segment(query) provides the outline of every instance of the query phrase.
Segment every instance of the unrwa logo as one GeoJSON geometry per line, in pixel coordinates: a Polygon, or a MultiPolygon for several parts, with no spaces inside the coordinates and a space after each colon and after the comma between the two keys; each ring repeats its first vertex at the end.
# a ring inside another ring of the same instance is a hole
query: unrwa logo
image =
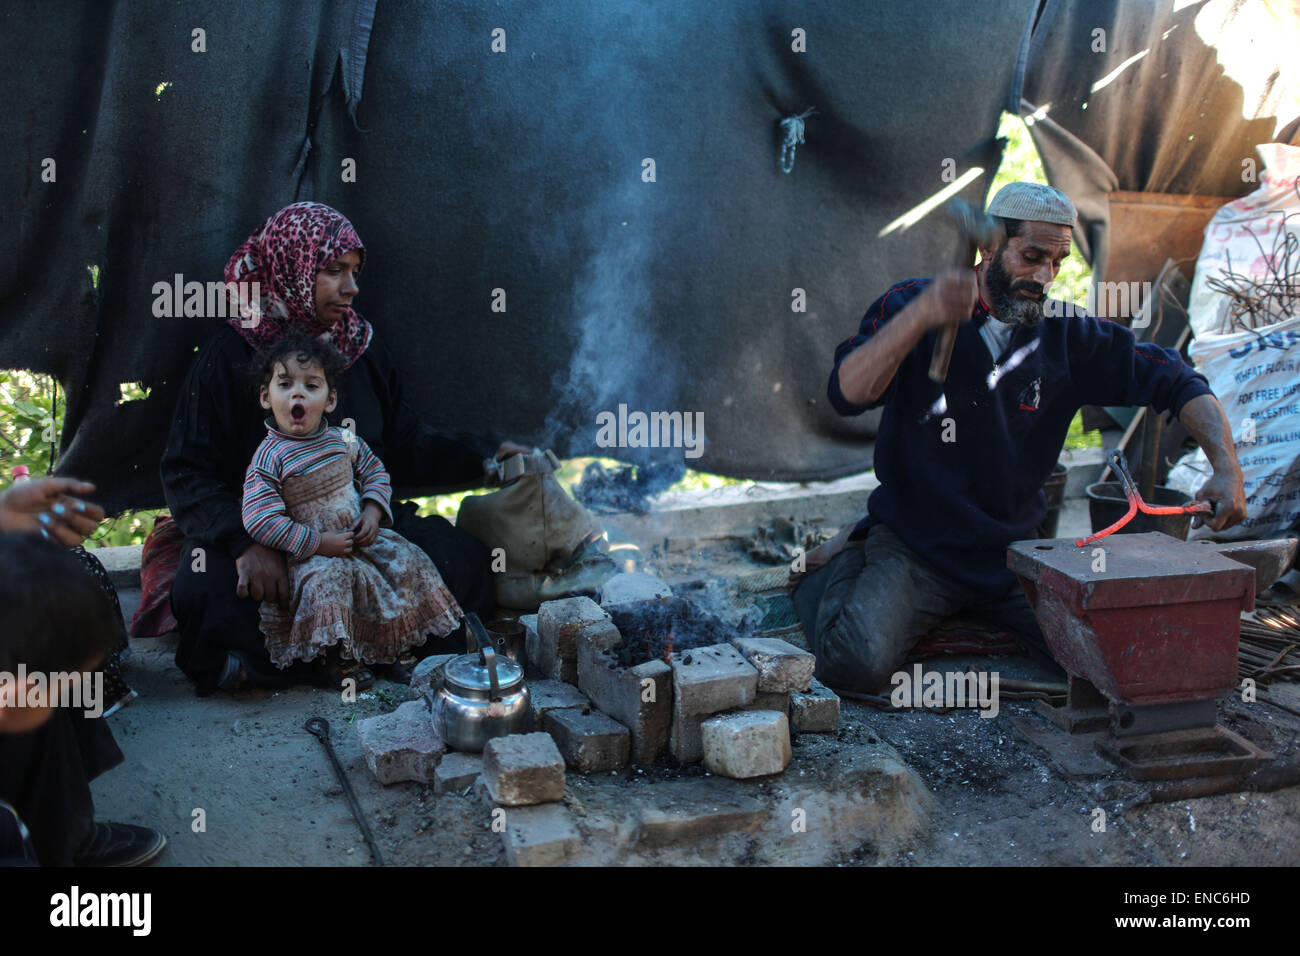
{"type": "Polygon", "coordinates": [[[1261,351],[1271,348],[1280,349],[1286,349],[1300,341],[1300,331],[1293,330],[1285,332],[1257,333],[1255,339],[1244,344],[1239,348],[1229,350],[1229,355],[1234,358],[1240,358],[1249,354],[1253,349],[1257,348],[1261,351]]]}

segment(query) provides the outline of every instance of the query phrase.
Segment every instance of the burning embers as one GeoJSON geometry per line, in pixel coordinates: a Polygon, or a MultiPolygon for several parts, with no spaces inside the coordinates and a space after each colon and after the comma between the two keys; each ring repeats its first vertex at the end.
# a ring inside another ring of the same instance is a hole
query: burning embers
{"type": "Polygon", "coordinates": [[[728,643],[745,635],[744,631],[701,609],[690,601],[675,596],[622,604],[609,609],[614,625],[623,639],[616,652],[617,665],[627,668],[650,660],[661,660],[669,664],[694,648],[728,643]]]}

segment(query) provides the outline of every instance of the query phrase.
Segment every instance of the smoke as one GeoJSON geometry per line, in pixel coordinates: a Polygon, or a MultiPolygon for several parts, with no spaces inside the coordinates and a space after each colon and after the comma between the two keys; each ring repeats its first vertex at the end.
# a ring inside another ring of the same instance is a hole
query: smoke
{"type": "Polygon", "coordinates": [[[666,338],[656,314],[656,301],[675,300],[673,264],[674,206],[685,194],[680,182],[679,143],[664,133],[662,88],[645,64],[675,64],[693,25],[709,19],[687,2],[652,8],[636,3],[578,2],[566,7],[567,45],[583,43],[582,71],[561,90],[547,90],[562,97],[549,108],[555,115],[580,119],[573,127],[572,153],[586,184],[576,203],[561,214],[572,228],[546,236],[553,250],[557,239],[583,260],[572,272],[571,316],[565,324],[572,334],[572,356],[551,382],[556,399],[544,423],[543,436],[563,455],[598,453],[639,465],[684,460],[681,448],[596,448],[597,414],[625,404],[630,411],[674,411],[680,381],[676,351],[683,346],[666,338]],[[629,64],[627,43],[607,41],[610,37],[636,37],[637,61],[629,64]],[[647,181],[643,161],[655,161],[654,181],[647,181]]]}
{"type": "MultiPolygon", "coordinates": [[[[588,220],[602,220],[587,227],[593,253],[579,272],[573,296],[574,347],[567,367],[552,382],[559,396],[545,423],[546,439],[559,448],[585,451],[594,448],[597,413],[616,410],[620,402],[640,411],[669,410],[676,392],[677,373],[668,344],[662,339],[653,320],[655,297],[653,287],[656,191],[659,184],[636,182],[617,191],[616,197],[598,201],[588,220]]],[[[634,461],[650,461],[645,449],[619,449],[617,457],[634,461]]],[[[680,449],[659,450],[660,454],[682,457],[680,449]]]]}

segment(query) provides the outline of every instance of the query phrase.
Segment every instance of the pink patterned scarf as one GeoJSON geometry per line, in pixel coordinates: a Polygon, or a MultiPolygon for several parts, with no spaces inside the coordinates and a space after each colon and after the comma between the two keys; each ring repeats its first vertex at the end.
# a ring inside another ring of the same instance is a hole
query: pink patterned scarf
{"type": "Polygon", "coordinates": [[[371,324],[349,307],[334,325],[321,321],[315,314],[315,273],[343,255],[358,249],[364,264],[365,249],[353,226],[343,215],[327,205],[303,201],[286,207],[269,217],[231,257],[223,273],[226,283],[260,283],[260,302],[247,304],[227,322],[253,347],[260,350],[290,331],[297,330],[325,337],[343,354],[347,368],[356,362],[369,346],[373,332],[371,324]]]}

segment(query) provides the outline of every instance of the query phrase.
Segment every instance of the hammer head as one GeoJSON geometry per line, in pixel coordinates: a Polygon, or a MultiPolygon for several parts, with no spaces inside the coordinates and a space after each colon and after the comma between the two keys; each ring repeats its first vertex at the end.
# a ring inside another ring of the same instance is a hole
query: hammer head
{"type": "Polygon", "coordinates": [[[990,215],[982,209],[974,207],[968,202],[958,197],[948,201],[947,208],[962,236],[979,247],[997,250],[1006,239],[1005,230],[1000,219],[990,215]]]}

